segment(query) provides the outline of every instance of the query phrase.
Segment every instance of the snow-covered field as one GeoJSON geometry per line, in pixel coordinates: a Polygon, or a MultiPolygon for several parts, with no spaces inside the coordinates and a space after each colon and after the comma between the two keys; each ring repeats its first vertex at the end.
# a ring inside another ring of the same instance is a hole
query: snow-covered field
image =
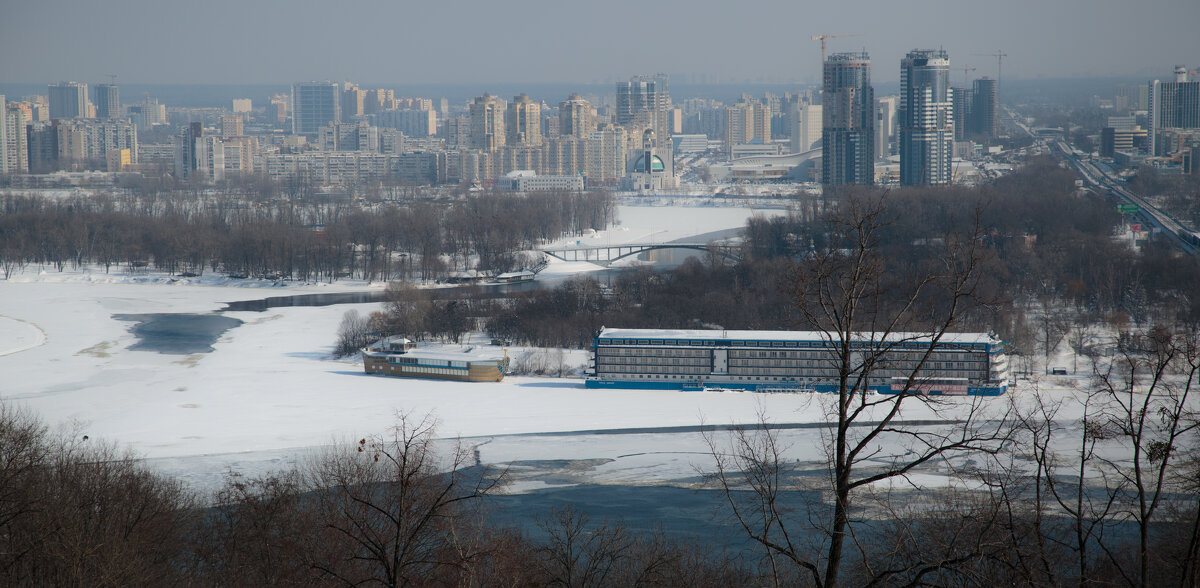
{"type": "MultiPolygon", "coordinates": [[[[121,313],[204,313],[220,309],[223,302],[256,297],[264,292],[238,288],[164,284],[100,283],[45,276],[29,281],[0,282],[0,393],[6,400],[28,406],[52,424],[77,426],[79,434],[121,442],[171,472],[209,488],[230,468],[256,473],[301,459],[308,448],[387,430],[398,412],[433,415],[439,422],[439,435],[479,446],[482,461],[493,463],[535,460],[595,461],[581,471],[573,465],[564,480],[616,483],[647,483],[687,479],[708,462],[697,426],[756,423],[761,413],[778,423],[811,423],[825,420],[821,397],[811,395],[585,389],[579,379],[510,376],[500,383],[465,383],[365,375],[358,360],[334,360],[328,357],[342,313],[351,308],[369,313],[377,304],[276,308],[261,312],[225,312],[244,323],[225,332],[208,353],[173,355],[128,349],[136,340],[128,322],[112,318],[121,313]]],[[[818,461],[820,429],[800,429],[787,432],[795,459],[818,461]]],[[[935,418],[916,404],[904,419],[935,418]]],[[[513,474],[559,475],[558,466],[513,474]]],[[[302,293],[325,288],[298,287],[287,290],[302,293]]]]}
{"type": "MultiPolygon", "coordinates": [[[[696,425],[755,423],[763,413],[776,423],[817,423],[825,420],[821,397],[813,395],[615,390],[589,390],[576,378],[509,377],[500,383],[462,383],[365,375],[358,360],[334,360],[329,356],[343,312],[353,307],[363,313],[378,309],[376,304],[276,308],[261,312],[225,312],[244,323],[223,333],[209,354],[174,355],[128,349],[137,340],[129,322],[113,318],[118,313],[207,313],[220,310],[225,302],[282,295],[382,287],[357,283],[286,285],[208,277],[174,280],[168,276],[31,268],[0,283],[0,399],[29,407],[53,426],[76,426],[79,434],[125,444],[163,469],[202,487],[212,487],[229,468],[255,473],[301,460],[310,448],[387,430],[398,412],[435,416],[440,436],[476,446],[484,463],[558,459],[533,474],[517,468],[513,473],[529,487],[547,484],[547,479],[617,483],[650,483],[687,480],[710,462],[696,425]]],[[[622,206],[623,226],[634,232],[700,233],[741,225],[749,211],[742,209],[680,209],[634,210],[622,206]]],[[[821,428],[788,430],[789,457],[819,461],[821,428]]],[[[928,409],[915,404],[903,419],[937,418],[928,409]]],[[[557,264],[548,273],[573,273],[586,264],[557,264]]],[[[999,411],[1007,401],[997,398],[993,405],[999,411]]]]}

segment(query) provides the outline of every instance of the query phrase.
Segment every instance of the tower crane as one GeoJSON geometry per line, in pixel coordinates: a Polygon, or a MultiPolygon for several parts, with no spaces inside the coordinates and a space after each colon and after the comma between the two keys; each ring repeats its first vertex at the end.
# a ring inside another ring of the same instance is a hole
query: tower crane
{"type": "Polygon", "coordinates": [[[811,36],[811,40],[820,40],[821,44],[822,58],[822,64],[824,64],[826,57],[826,43],[827,39],[843,37],[864,36],[862,33],[836,34],[830,34],[824,31],[820,34],[811,36]]]}
{"type": "Polygon", "coordinates": [[[966,66],[963,67],[964,75],[964,88],[969,80],[969,76],[970,72],[976,71],[977,68],[966,66]]]}
{"type": "Polygon", "coordinates": [[[999,96],[1000,91],[1002,67],[1002,59],[1008,55],[1001,50],[998,50],[994,53],[984,53],[974,54],[977,56],[982,56],[995,57],[997,60],[997,76],[996,80],[997,92],[997,96],[999,96]]]}

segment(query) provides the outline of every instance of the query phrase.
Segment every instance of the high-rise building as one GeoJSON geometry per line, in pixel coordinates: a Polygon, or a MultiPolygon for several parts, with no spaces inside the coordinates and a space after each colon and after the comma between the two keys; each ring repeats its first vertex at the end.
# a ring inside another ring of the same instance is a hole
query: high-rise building
{"type": "Polygon", "coordinates": [[[386,89],[367,89],[364,98],[364,113],[367,114],[395,108],[395,101],[394,90],[386,89]]]}
{"type": "Polygon", "coordinates": [[[586,138],[577,138],[565,136],[546,140],[543,145],[542,149],[545,153],[545,163],[543,167],[543,173],[547,175],[571,176],[586,173],[588,166],[588,144],[586,138]]]}
{"type": "Polygon", "coordinates": [[[876,100],[876,140],[875,155],[878,160],[886,160],[892,152],[892,141],[895,129],[897,96],[889,96],[876,100]]]}
{"type": "Polygon", "coordinates": [[[1101,129],[1099,152],[1103,157],[1112,157],[1118,152],[1129,152],[1146,147],[1148,135],[1147,130],[1135,125],[1115,127],[1110,126],[1101,129]]]}
{"type": "Polygon", "coordinates": [[[766,144],[771,142],[770,124],[771,116],[769,106],[744,94],[741,100],[725,109],[725,128],[724,139],[726,151],[731,153],[735,145],[742,145],[757,142],[766,144]]]}
{"type": "Polygon", "coordinates": [[[193,122],[183,128],[176,140],[175,174],[177,179],[184,180],[195,177],[205,180],[223,180],[225,167],[223,145],[218,137],[205,135],[202,123],[193,122]]]}
{"type": "Polygon", "coordinates": [[[634,76],[627,82],[616,82],[616,123],[620,125],[628,125],[633,121],[639,111],[648,110],[652,111],[668,109],[670,104],[669,89],[669,77],[665,74],[658,74],[651,76],[634,76]]]}
{"type": "Polygon", "coordinates": [[[290,100],[290,95],[284,94],[274,94],[269,98],[268,118],[272,119],[277,123],[282,124],[287,121],[288,107],[288,103],[290,100]]]}
{"type": "Polygon", "coordinates": [[[252,99],[248,98],[236,98],[232,100],[232,111],[235,113],[250,113],[252,110],[252,99]]]}
{"type": "MultiPolygon", "coordinates": [[[[0,124],[0,174],[5,174],[10,173],[8,159],[8,150],[7,116],[4,124],[0,124]]],[[[6,99],[5,95],[0,94],[0,113],[7,113],[7,108],[6,99]]]]}
{"type": "Polygon", "coordinates": [[[38,124],[28,131],[28,142],[30,158],[28,165],[39,173],[52,169],[77,168],[95,168],[109,161],[114,153],[127,152],[118,160],[137,164],[139,151],[136,127],[128,120],[118,119],[94,120],[78,119],[55,119],[51,125],[38,124]]]}
{"type": "MultiPolygon", "coordinates": [[[[996,137],[997,89],[997,83],[995,79],[984,77],[974,81],[972,96],[972,115],[970,119],[970,133],[984,140],[990,141],[996,137]]],[[[957,103],[957,95],[954,99],[957,103]]]]}
{"type": "Polygon", "coordinates": [[[379,128],[372,126],[364,120],[347,123],[332,122],[321,129],[317,139],[314,143],[318,149],[326,151],[356,151],[379,152],[379,128]]]}
{"type": "Polygon", "coordinates": [[[320,129],[330,122],[340,121],[340,99],[339,84],[330,82],[308,82],[294,84],[292,91],[292,133],[296,135],[304,135],[315,138],[320,129]]]}
{"type": "Polygon", "coordinates": [[[952,115],[954,126],[954,141],[966,141],[971,133],[974,122],[974,99],[973,90],[963,87],[953,87],[952,92],[952,115]]]}
{"type": "Polygon", "coordinates": [[[618,183],[626,174],[626,145],[627,139],[625,130],[619,126],[611,125],[603,129],[594,131],[589,135],[587,150],[587,186],[612,185],[618,183]]]}
{"type": "Polygon", "coordinates": [[[5,106],[4,96],[0,94],[0,113],[4,113],[4,124],[0,125],[0,140],[3,144],[0,148],[0,157],[4,158],[6,162],[0,162],[0,173],[27,173],[29,169],[29,160],[27,132],[27,128],[32,121],[31,115],[32,109],[26,104],[9,104],[5,106]]]}
{"type": "Polygon", "coordinates": [[[239,137],[244,135],[243,118],[242,114],[234,114],[232,115],[222,115],[219,120],[221,131],[221,138],[224,139],[235,137],[239,137]]]}
{"type": "Polygon", "coordinates": [[[465,149],[470,147],[471,143],[471,122],[469,118],[460,116],[447,118],[443,130],[443,136],[445,140],[447,148],[458,149],[465,149]]]}
{"type": "Polygon", "coordinates": [[[119,87],[113,83],[108,84],[97,84],[94,99],[96,110],[96,118],[103,119],[112,119],[121,117],[121,111],[119,95],[119,87]]]}
{"type": "Polygon", "coordinates": [[[1140,111],[1144,111],[1148,110],[1148,86],[1144,84],[1129,85],[1123,84],[1118,84],[1114,89],[1114,107],[1118,112],[1140,111]]]}
{"type": "Polygon", "coordinates": [[[795,153],[801,153],[809,151],[818,147],[822,138],[823,106],[797,102],[792,105],[792,114],[791,119],[792,125],[790,141],[791,151],[795,153]]]}
{"type": "Polygon", "coordinates": [[[88,114],[88,93],[87,84],[74,82],[63,82],[56,84],[48,85],[50,119],[85,118],[88,114]]]}
{"type": "Polygon", "coordinates": [[[368,115],[372,125],[399,130],[408,137],[417,138],[423,138],[435,135],[437,130],[437,116],[436,111],[427,109],[400,109],[382,111],[368,115]]]}
{"type": "Polygon", "coordinates": [[[837,53],[830,55],[824,63],[822,101],[823,116],[822,135],[822,184],[829,186],[850,184],[869,185],[874,184],[875,143],[875,125],[876,117],[874,91],[871,85],[869,56],[864,53],[837,53]]]}
{"type": "Polygon", "coordinates": [[[954,134],[952,114],[952,92],[949,85],[949,73],[950,61],[945,50],[913,50],[903,58],[901,68],[901,88],[900,103],[897,110],[899,127],[900,180],[903,185],[948,184],[952,181],[952,159],[954,134]]]}
{"type": "Polygon", "coordinates": [[[341,121],[346,122],[353,121],[355,117],[365,114],[365,105],[366,91],[353,84],[347,83],[344,90],[342,91],[340,108],[341,110],[341,121]]]}
{"type": "Polygon", "coordinates": [[[507,146],[536,146],[541,144],[541,114],[540,103],[533,100],[524,93],[514,97],[512,101],[508,103],[505,115],[506,142],[507,146]]]}
{"type": "Polygon", "coordinates": [[[1165,155],[1167,150],[1159,147],[1159,136],[1164,129],[1200,129],[1200,81],[1187,81],[1186,67],[1176,66],[1175,81],[1165,82],[1155,80],[1148,83],[1149,105],[1148,147],[1151,155],[1165,155]]]}
{"type": "Polygon", "coordinates": [[[155,125],[166,124],[167,120],[165,105],[159,104],[156,99],[152,99],[147,96],[142,104],[133,104],[128,107],[130,118],[139,129],[145,130],[155,125]]]}
{"type": "Polygon", "coordinates": [[[483,97],[477,97],[470,105],[469,109],[471,122],[470,133],[472,148],[488,152],[496,151],[505,145],[506,138],[505,127],[505,107],[504,102],[496,97],[485,93],[483,97]]]}
{"type": "Polygon", "coordinates": [[[559,105],[559,135],[563,137],[587,138],[596,127],[594,109],[590,103],[578,94],[572,94],[568,99],[559,105]]]}
{"type": "Polygon", "coordinates": [[[181,129],[176,142],[175,172],[176,178],[182,180],[188,178],[197,168],[197,160],[200,149],[199,141],[203,136],[203,124],[199,122],[193,122],[181,129]]]}

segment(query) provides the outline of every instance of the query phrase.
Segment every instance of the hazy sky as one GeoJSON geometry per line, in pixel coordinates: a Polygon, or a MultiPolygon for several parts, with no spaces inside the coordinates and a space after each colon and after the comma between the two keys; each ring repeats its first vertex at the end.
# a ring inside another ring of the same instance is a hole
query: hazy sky
{"type": "Polygon", "coordinates": [[[313,79],[383,83],[606,82],[639,73],[695,74],[711,81],[816,82],[820,66],[820,44],[809,37],[819,32],[864,34],[829,41],[829,52],[867,49],[872,59],[874,82],[896,82],[902,55],[911,48],[946,48],[956,69],[966,65],[978,68],[971,76],[995,75],[996,59],[975,54],[1005,51],[1004,78],[1131,75],[1167,76],[1175,63],[1200,67],[1200,0],[828,0],[775,0],[689,1],[615,0],[585,3],[572,0],[362,0],[348,1],[288,0],[0,0],[0,82],[27,83],[73,80],[97,83],[116,73],[120,81],[143,83],[285,83],[313,79]]]}

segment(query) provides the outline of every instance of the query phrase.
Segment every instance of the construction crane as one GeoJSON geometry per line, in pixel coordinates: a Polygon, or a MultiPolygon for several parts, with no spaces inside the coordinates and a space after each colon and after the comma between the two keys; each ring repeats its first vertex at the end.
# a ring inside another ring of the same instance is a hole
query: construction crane
{"type": "Polygon", "coordinates": [[[1007,54],[1002,52],[1002,50],[998,50],[994,53],[985,53],[973,54],[977,56],[982,56],[995,57],[997,60],[997,95],[999,95],[1001,81],[1002,63],[1003,58],[1008,56],[1007,54]]]}
{"type": "Polygon", "coordinates": [[[820,34],[811,36],[811,40],[820,40],[821,44],[822,58],[822,64],[824,64],[826,57],[826,43],[827,39],[843,37],[864,36],[862,33],[838,34],[830,34],[824,31],[820,34]]]}
{"type": "Polygon", "coordinates": [[[964,88],[969,80],[969,76],[970,72],[976,71],[977,68],[966,66],[963,67],[964,75],[964,88]]]}

